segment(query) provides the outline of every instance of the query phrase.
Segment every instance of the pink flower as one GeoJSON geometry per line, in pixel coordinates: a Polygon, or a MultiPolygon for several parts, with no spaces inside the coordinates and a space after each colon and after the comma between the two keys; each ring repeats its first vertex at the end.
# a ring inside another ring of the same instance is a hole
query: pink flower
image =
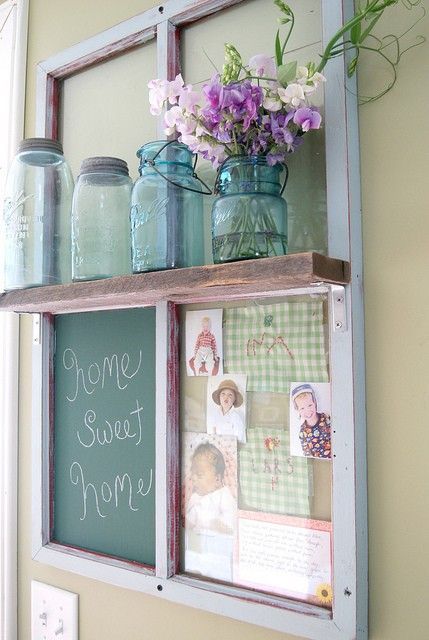
{"type": "Polygon", "coordinates": [[[172,135],[176,129],[180,133],[185,135],[193,133],[195,130],[196,124],[194,119],[184,114],[180,106],[172,106],[165,114],[164,121],[167,126],[165,130],[166,135],[172,135]]]}
{"type": "Polygon", "coordinates": [[[263,76],[271,78],[276,78],[276,67],[273,59],[266,55],[262,54],[258,54],[251,57],[248,64],[248,67],[251,72],[255,72],[256,76],[263,76]]]}
{"type": "Polygon", "coordinates": [[[305,133],[311,129],[319,129],[321,122],[321,116],[319,112],[308,107],[298,108],[295,114],[293,119],[294,123],[300,126],[305,133]]]}
{"type": "Polygon", "coordinates": [[[181,74],[178,74],[174,80],[168,83],[168,99],[171,104],[176,104],[179,96],[182,92],[184,86],[184,82],[181,74]]]}
{"type": "Polygon", "coordinates": [[[184,84],[182,76],[179,73],[173,81],[170,81],[158,79],[151,80],[148,84],[149,92],[150,111],[152,115],[160,115],[167,99],[172,104],[176,104],[178,96],[181,94],[184,84]]]}
{"type": "Polygon", "coordinates": [[[155,79],[150,81],[147,85],[149,89],[149,95],[150,111],[152,115],[159,115],[161,114],[164,103],[168,96],[168,81],[159,79],[155,79]]]}
{"type": "Polygon", "coordinates": [[[184,111],[195,115],[200,98],[200,95],[196,92],[192,90],[192,85],[188,85],[184,87],[179,96],[178,103],[179,105],[184,111]]]}

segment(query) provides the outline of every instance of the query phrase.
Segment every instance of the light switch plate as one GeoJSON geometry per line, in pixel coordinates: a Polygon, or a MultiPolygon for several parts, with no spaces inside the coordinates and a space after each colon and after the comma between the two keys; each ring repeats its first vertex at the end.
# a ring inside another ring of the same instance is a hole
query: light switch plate
{"type": "Polygon", "coordinates": [[[32,581],[31,586],[31,627],[32,631],[31,640],[78,640],[78,595],[37,581],[32,581]]]}

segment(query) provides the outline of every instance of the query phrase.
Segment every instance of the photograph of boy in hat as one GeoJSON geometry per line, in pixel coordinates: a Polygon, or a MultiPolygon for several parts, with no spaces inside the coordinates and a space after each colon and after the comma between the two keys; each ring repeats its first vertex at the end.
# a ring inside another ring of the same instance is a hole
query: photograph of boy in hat
{"type": "Polygon", "coordinates": [[[330,415],[325,411],[329,405],[329,383],[302,383],[297,385],[292,384],[291,391],[291,455],[303,455],[307,457],[322,459],[331,459],[331,422],[330,415]],[[318,409],[317,395],[323,399],[324,413],[318,409]],[[298,429],[293,428],[294,423],[299,425],[298,429]],[[296,451],[297,447],[298,438],[300,451],[296,451]],[[294,431],[295,433],[295,446],[294,443],[294,431]]]}
{"type": "Polygon", "coordinates": [[[245,424],[246,408],[245,398],[246,382],[246,375],[229,375],[222,378],[219,383],[219,378],[209,378],[207,389],[207,433],[214,435],[235,436],[239,443],[246,443],[246,428],[245,424]]]}

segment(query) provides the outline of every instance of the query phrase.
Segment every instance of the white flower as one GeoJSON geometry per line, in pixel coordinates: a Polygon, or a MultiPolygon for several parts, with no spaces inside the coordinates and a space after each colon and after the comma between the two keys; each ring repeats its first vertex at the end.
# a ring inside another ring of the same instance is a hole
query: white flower
{"type": "Polygon", "coordinates": [[[313,84],[316,89],[320,86],[321,83],[326,82],[326,77],[320,73],[319,72],[315,72],[309,79],[313,84]]]}
{"type": "Polygon", "coordinates": [[[296,82],[299,84],[306,84],[308,79],[308,68],[304,66],[298,66],[297,69],[296,82]]]}
{"type": "Polygon", "coordinates": [[[294,107],[298,107],[305,102],[305,96],[303,88],[300,84],[296,83],[291,83],[285,88],[281,87],[278,89],[278,93],[281,100],[283,102],[294,107]]]}
{"type": "Polygon", "coordinates": [[[278,95],[277,96],[273,95],[266,95],[263,102],[263,107],[267,110],[273,112],[279,111],[282,107],[282,103],[278,95]]]}
{"type": "Polygon", "coordinates": [[[321,83],[326,81],[326,79],[320,72],[316,72],[311,76],[309,76],[308,68],[303,66],[298,66],[297,71],[296,82],[302,86],[305,95],[309,95],[313,93],[317,90],[321,83]]]}

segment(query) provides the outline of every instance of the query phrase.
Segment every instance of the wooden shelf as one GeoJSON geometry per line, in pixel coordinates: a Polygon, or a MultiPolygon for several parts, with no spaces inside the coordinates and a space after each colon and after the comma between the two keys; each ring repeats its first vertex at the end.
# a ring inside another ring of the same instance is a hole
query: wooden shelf
{"type": "Polygon", "coordinates": [[[350,280],[350,267],[348,262],[314,253],[302,253],[277,257],[229,263],[122,276],[107,279],[10,291],[0,295],[0,311],[13,311],[23,313],[48,312],[54,314],[106,309],[148,306],[163,300],[170,300],[182,303],[214,300],[229,296],[242,297],[309,286],[319,282],[345,284],[350,280]]]}

